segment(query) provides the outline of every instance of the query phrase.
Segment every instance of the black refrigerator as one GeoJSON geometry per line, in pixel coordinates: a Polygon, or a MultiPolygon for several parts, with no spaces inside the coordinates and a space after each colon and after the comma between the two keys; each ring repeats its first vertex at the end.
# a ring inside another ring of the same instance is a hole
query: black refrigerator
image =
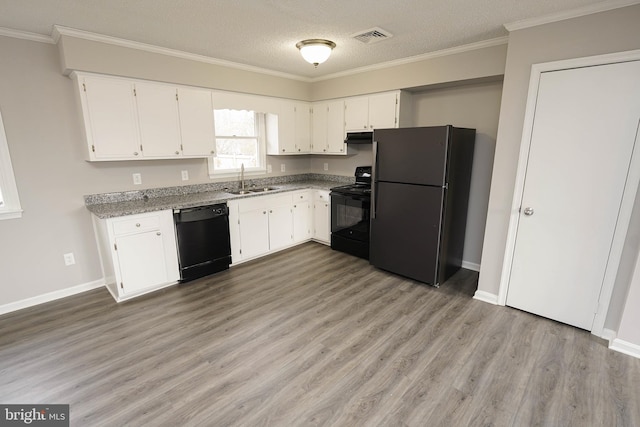
{"type": "Polygon", "coordinates": [[[376,267],[437,287],[461,267],[464,243],[475,138],[475,129],[459,128],[448,125],[440,126],[373,130],[373,164],[370,242],[370,263],[376,267]]]}

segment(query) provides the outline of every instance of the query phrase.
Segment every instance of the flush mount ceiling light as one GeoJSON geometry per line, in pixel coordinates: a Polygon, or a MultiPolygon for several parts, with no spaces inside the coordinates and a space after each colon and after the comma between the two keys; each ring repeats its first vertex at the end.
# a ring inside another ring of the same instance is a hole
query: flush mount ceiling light
{"type": "Polygon", "coordinates": [[[321,63],[325,62],[330,56],[332,49],[336,47],[335,43],[331,41],[323,39],[309,39],[298,42],[296,46],[300,51],[303,58],[308,62],[317,67],[321,63]]]}

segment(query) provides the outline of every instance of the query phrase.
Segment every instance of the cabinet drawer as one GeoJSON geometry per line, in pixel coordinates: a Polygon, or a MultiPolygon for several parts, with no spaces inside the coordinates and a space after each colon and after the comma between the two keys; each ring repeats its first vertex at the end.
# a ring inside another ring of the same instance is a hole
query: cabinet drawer
{"type": "Polygon", "coordinates": [[[153,215],[154,216],[137,217],[115,220],[113,222],[113,230],[115,236],[120,235],[143,231],[158,229],[160,228],[160,220],[159,216],[153,215]]]}
{"type": "Polygon", "coordinates": [[[308,192],[300,192],[302,193],[297,193],[293,194],[293,201],[294,203],[298,202],[309,201],[310,199],[310,193],[308,192]]]}
{"type": "Polygon", "coordinates": [[[328,202],[330,197],[329,196],[329,192],[327,191],[317,191],[315,197],[316,200],[321,201],[328,202]]]}

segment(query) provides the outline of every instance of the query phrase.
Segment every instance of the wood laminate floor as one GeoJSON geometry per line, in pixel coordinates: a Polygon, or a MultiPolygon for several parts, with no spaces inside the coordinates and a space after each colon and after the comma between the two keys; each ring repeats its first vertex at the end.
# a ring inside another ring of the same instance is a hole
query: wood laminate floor
{"type": "Polygon", "coordinates": [[[509,308],[493,306],[473,299],[478,273],[462,270],[437,289],[374,269],[366,262],[318,244],[310,243],[238,266],[207,279],[171,288],[117,305],[104,288],[0,317],[0,403],[70,403],[72,426],[575,426],[640,426],[640,360],[611,351],[587,332],[509,308]]]}

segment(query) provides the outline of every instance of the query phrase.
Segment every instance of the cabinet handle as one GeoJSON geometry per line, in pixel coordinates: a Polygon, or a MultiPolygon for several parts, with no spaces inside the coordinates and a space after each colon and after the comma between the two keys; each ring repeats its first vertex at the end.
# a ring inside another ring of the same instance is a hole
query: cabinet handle
{"type": "Polygon", "coordinates": [[[137,152],[132,153],[135,155],[133,156],[137,156],[140,154],[137,152]]]}
{"type": "Polygon", "coordinates": [[[216,153],[215,152],[214,150],[210,150],[212,151],[210,152],[212,155],[216,153]]]}
{"type": "Polygon", "coordinates": [[[263,211],[263,214],[266,214],[266,211],[263,211]]]}
{"type": "Polygon", "coordinates": [[[343,149],[343,148],[341,148],[340,150],[342,153],[343,149]]]}
{"type": "Polygon", "coordinates": [[[323,152],[326,152],[326,149],[323,149],[323,152]]]}
{"type": "Polygon", "coordinates": [[[283,147],[282,152],[285,152],[285,149],[283,147]]]}
{"type": "Polygon", "coordinates": [[[297,208],[297,205],[292,206],[295,208],[297,208]]]}
{"type": "Polygon", "coordinates": [[[274,211],[270,210],[269,213],[272,213],[274,211]]]}
{"type": "Polygon", "coordinates": [[[179,151],[175,151],[175,154],[178,155],[180,154],[179,151]]]}
{"type": "Polygon", "coordinates": [[[157,236],[161,236],[161,232],[157,232],[156,234],[157,236]]]}
{"type": "Polygon", "coordinates": [[[298,151],[300,151],[302,150],[298,148],[298,151]]]}
{"type": "Polygon", "coordinates": [[[140,227],[142,225],[140,223],[136,223],[136,227],[140,227]]]}

